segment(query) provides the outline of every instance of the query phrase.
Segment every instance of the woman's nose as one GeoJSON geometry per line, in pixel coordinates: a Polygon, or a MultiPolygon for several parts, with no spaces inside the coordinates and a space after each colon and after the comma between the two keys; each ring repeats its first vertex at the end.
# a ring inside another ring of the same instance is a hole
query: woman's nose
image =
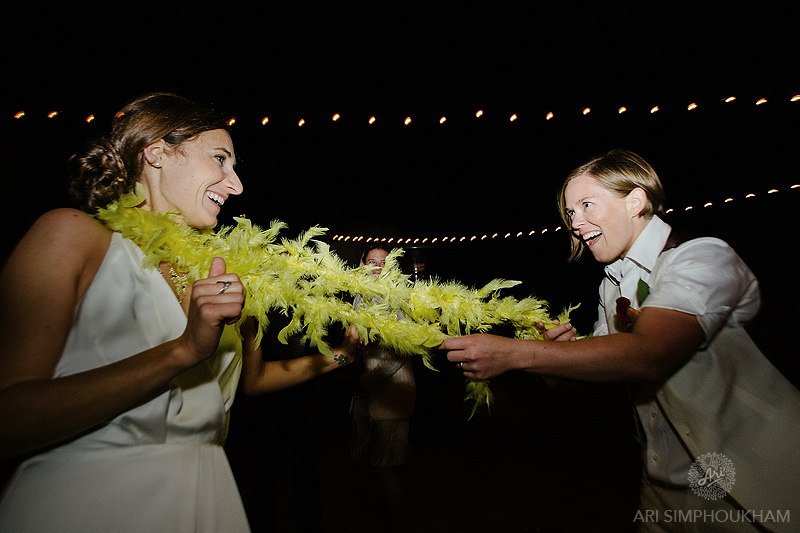
{"type": "Polygon", "coordinates": [[[231,172],[228,178],[228,186],[230,190],[232,195],[238,195],[242,194],[243,190],[243,186],[241,181],[235,171],[231,171],[231,172]]]}

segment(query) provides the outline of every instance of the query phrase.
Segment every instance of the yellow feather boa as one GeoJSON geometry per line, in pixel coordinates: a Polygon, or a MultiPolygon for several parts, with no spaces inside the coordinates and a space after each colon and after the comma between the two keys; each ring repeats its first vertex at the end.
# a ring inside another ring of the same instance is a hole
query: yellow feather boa
{"type": "MultiPolygon", "coordinates": [[[[228,271],[237,273],[249,294],[242,314],[256,318],[261,327],[257,339],[259,343],[268,323],[267,312],[278,309],[293,318],[279,334],[280,341],[302,331],[323,353],[332,354],[324,339],[331,324],[354,325],[365,342],[379,342],[404,355],[421,355],[427,367],[433,370],[432,350],[448,337],[487,331],[498,325],[512,325],[518,338],[542,338],[535,325],[542,321],[548,329],[556,324],[548,313],[547,303],[531,297],[518,300],[513,297],[500,297],[499,292],[520,282],[497,279],[479,289],[468,288],[457,282],[433,279],[411,282],[396,264],[403,250],[392,251],[380,276],[371,275],[371,267],[351,268],[316,237],[324,235],[326,228],[312,227],[295,239],[278,238],[286,224],[274,220],[266,231],[245,218],[235,218],[237,226],[201,231],[176,222],[176,214],[155,214],[137,207],[145,200],[140,189],[99,210],[96,217],[112,230],[135,242],[145,253],[144,267],[157,267],[160,262],[166,262],[187,273],[190,281],[207,277],[212,257],[219,256],[225,259],[228,271]],[[342,294],[363,296],[363,304],[357,309],[340,298],[342,294]],[[389,309],[401,309],[406,316],[402,319],[389,309]],[[382,302],[369,304],[370,300],[382,302]]],[[[492,395],[487,382],[468,380],[466,398],[474,401],[473,415],[479,404],[491,405],[492,395]]],[[[557,320],[566,321],[573,307],[563,311],[557,320]]]]}

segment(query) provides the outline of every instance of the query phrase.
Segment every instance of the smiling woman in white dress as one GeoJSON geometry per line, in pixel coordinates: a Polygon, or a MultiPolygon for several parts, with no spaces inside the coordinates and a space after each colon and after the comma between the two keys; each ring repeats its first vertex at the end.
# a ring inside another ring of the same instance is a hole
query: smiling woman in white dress
{"type": "Polygon", "coordinates": [[[336,351],[343,356],[333,359],[318,353],[295,361],[291,367],[269,367],[253,344],[255,329],[250,319],[241,327],[242,338],[231,325],[240,320],[246,292],[236,273],[228,273],[223,258],[212,258],[208,277],[187,284],[169,263],[153,268],[143,267],[144,251],[90,215],[140,184],[145,200],[139,207],[153,213],[179,212],[179,221],[195,228],[213,228],[224,201],[244,189],[235,169],[234,147],[224,118],[177,95],[158,93],[136,99],[116,115],[110,136],[90,147],[77,163],[70,191],[82,209],[59,209],[44,214],[20,242],[2,271],[0,294],[4,345],[0,356],[0,459],[20,461],[0,501],[0,531],[248,531],[248,523],[223,449],[228,414],[242,370],[247,388],[256,393],[290,386],[350,362],[359,343],[351,330],[336,351]]]}

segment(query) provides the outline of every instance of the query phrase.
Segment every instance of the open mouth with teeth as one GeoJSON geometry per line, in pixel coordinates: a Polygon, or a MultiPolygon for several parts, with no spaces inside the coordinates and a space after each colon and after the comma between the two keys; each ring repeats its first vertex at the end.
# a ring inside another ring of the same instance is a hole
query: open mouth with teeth
{"type": "Polygon", "coordinates": [[[594,231],[581,236],[581,239],[584,244],[590,247],[597,241],[602,234],[602,232],[598,231],[594,231]]]}
{"type": "Polygon", "coordinates": [[[207,197],[216,204],[221,207],[225,203],[225,199],[219,195],[210,191],[207,192],[207,197]]]}

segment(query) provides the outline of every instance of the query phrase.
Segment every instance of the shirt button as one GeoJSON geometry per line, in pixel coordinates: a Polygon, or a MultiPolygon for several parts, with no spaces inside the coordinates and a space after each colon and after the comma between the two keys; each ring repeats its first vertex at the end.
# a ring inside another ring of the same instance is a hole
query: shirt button
{"type": "Polygon", "coordinates": [[[656,419],[658,415],[657,414],[656,412],[651,412],[651,417],[652,419],[656,419]]]}
{"type": "Polygon", "coordinates": [[[655,453],[652,457],[652,460],[657,463],[660,462],[660,456],[656,454],[655,453]]]}

